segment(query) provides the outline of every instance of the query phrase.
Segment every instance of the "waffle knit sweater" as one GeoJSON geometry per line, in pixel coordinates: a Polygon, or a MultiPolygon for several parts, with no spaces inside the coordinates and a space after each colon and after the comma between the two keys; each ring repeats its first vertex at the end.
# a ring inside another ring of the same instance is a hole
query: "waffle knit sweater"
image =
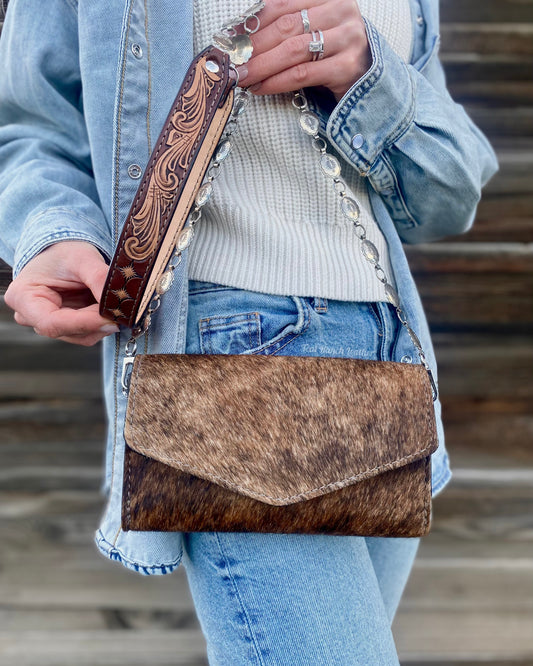
{"type": "MultiPolygon", "coordinates": [[[[218,283],[249,290],[282,295],[312,296],[351,301],[387,301],[383,286],[377,279],[373,268],[362,256],[352,223],[343,216],[331,180],[322,173],[318,163],[318,154],[312,147],[310,138],[299,128],[299,113],[292,105],[292,95],[254,96],[238,120],[239,132],[232,137],[232,153],[222,165],[211,200],[205,208],[189,252],[189,278],[218,283]]],[[[411,18],[408,0],[359,0],[361,11],[377,28],[400,57],[407,61],[410,53],[412,37],[411,18]]],[[[196,53],[211,43],[211,36],[222,24],[251,4],[240,0],[194,0],[194,48],[196,53]]],[[[374,218],[367,193],[367,181],[343,162],[342,175],[361,210],[360,218],[367,230],[367,237],[378,247],[381,263],[392,285],[394,280],[388,257],[387,243],[374,218]]],[[[327,152],[336,153],[330,146],[327,152]]]]}

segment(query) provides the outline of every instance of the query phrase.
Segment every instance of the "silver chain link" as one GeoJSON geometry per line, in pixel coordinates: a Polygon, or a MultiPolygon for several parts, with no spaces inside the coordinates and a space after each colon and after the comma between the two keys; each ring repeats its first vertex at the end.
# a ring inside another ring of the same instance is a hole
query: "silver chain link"
{"type": "Polygon", "coordinates": [[[429,376],[434,401],[438,394],[435,380],[418,337],[409,324],[400,304],[399,294],[389,281],[383,268],[379,262],[379,250],[367,237],[367,231],[360,219],[360,210],[356,200],[347,193],[347,185],[341,177],[341,166],[339,160],[333,155],[327,152],[327,142],[319,135],[320,119],[314,112],[310,111],[307,99],[302,89],[294,93],[292,104],[300,113],[300,127],[304,133],[311,137],[313,146],[319,154],[319,163],[323,174],[332,180],[335,193],[340,197],[340,208],[344,217],[353,222],[355,233],[360,242],[360,249],[364,259],[373,266],[377,279],[383,284],[387,299],[394,307],[399,320],[406,330],[417,352],[421,362],[429,376]]]}

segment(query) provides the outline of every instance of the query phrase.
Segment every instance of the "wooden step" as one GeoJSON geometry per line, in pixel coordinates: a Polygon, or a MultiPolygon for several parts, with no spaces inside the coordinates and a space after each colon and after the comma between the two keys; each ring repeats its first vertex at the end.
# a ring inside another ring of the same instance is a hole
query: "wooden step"
{"type": "Polygon", "coordinates": [[[531,330],[533,323],[533,245],[514,243],[442,243],[406,246],[407,255],[430,323],[436,330],[443,326],[464,327],[511,325],[531,330]]]}
{"type": "Polygon", "coordinates": [[[482,104],[492,109],[503,108],[524,107],[529,108],[533,107],[533,83],[530,79],[522,82],[505,81],[481,81],[465,79],[451,83],[449,89],[454,100],[462,104],[482,104]]]}
{"type": "Polygon", "coordinates": [[[481,3],[477,0],[448,0],[441,4],[440,15],[442,22],[471,22],[475,23],[486,22],[505,23],[509,22],[514,23],[533,22],[533,3],[529,0],[485,0],[481,3]]]}
{"type": "Polygon", "coordinates": [[[488,107],[483,103],[467,103],[465,106],[467,112],[477,126],[493,141],[499,137],[517,137],[521,138],[533,136],[533,106],[520,106],[488,107]]]}
{"type": "Polygon", "coordinates": [[[448,53],[457,54],[499,55],[507,54],[531,60],[533,56],[533,18],[531,22],[498,22],[494,21],[488,22],[443,22],[441,26],[441,51],[444,55],[448,53]]]}

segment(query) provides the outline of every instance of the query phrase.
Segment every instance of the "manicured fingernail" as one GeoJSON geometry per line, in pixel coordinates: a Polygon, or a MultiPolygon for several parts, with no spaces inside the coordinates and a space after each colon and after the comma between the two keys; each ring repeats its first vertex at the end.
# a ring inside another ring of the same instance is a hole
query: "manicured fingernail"
{"type": "Polygon", "coordinates": [[[248,69],[246,65],[242,65],[237,67],[236,67],[239,77],[239,81],[241,81],[245,79],[248,75],[248,69]]]}
{"type": "Polygon", "coordinates": [[[119,328],[119,327],[115,325],[109,324],[110,325],[105,325],[99,329],[102,332],[108,334],[118,333],[120,329],[119,328]]]}
{"type": "Polygon", "coordinates": [[[262,86],[262,82],[260,82],[255,84],[249,88],[249,91],[253,93],[258,91],[261,87],[262,86]]]}

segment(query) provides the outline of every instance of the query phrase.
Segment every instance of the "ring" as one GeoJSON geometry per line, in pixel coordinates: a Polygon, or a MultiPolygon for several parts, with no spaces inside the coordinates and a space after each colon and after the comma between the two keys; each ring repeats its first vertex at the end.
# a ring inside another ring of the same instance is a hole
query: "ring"
{"type": "Polygon", "coordinates": [[[311,32],[310,23],[308,15],[308,10],[306,9],[302,9],[300,13],[301,13],[301,16],[303,24],[303,33],[309,33],[311,32]]]}
{"type": "Polygon", "coordinates": [[[308,46],[309,51],[312,55],[312,61],[321,60],[324,56],[324,39],[322,31],[318,30],[312,32],[312,38],[308,46]]]}

